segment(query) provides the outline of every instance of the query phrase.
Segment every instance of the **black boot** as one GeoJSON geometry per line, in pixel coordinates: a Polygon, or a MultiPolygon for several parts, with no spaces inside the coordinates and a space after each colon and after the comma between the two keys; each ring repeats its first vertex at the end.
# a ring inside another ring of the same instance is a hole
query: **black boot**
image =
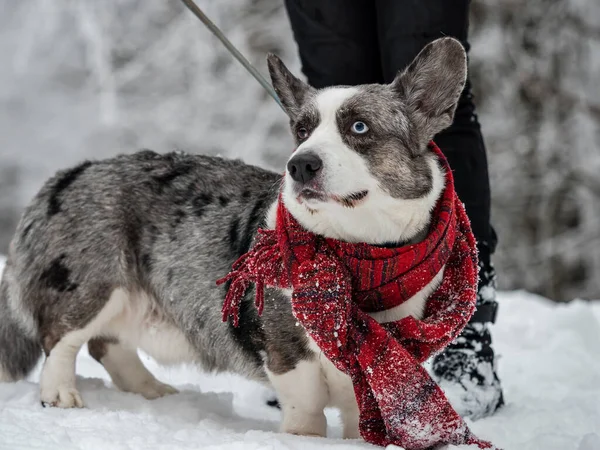
{"type": "Polygon", "coordinates": [[[477,302],[477,309],[470,322],[465,328],[460,336],[441,353],[434,357],[432,365],[433,374],[451,402],[460,415],[474,419],[478,419],[492,414],[504,404],[503,394],[500,381],[497,375],[494,352],[492,346],[491,336],[488,325],[495,322],[497,309],[496,292],[496,276],[494,268],[490,261],[490,251],[484,244],[480,249],[480,265],[477,302]]]}

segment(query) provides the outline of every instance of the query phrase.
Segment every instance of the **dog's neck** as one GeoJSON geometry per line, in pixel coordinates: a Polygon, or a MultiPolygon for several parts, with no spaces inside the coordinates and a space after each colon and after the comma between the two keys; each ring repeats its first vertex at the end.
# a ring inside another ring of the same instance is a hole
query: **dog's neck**
{"type": "MultiPolygon", "coordinates": [[[[370,192],[371,199],[355,208],[347,208],[335,203],[324,204],[315,211],[311,211],[305,206],[283,195],[283,200],[288,210],[301,225],[311,232],[326,237],[354,243],[362,242],[380,246],[398,246],[417,243],[424,239],[427,234],[435,206],[444,188],[444,174],[435,156],[431,155],[429,162],[433,179],[431,191],[424,197],[417,199],[396,199],[383,192],[370,192]]],[[[276,223],[277,200],[268,210],[265,224],[269,228],[274,228],[276,223]]]]}
{"type": "Polygon", "coordinates": [[[398,241],[381,243],[375,244],[370,244],[378,247],[387,248],[396,248],[408,245],[416,244],[423,241],[427,237],[428,233],[428,225],[419,232],[413,237],[406,241],[398,241]]]}

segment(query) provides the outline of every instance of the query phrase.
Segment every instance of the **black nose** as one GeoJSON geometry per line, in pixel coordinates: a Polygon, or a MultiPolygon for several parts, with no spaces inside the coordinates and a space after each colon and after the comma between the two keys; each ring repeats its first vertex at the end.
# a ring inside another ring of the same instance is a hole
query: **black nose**
{"type": "Polygon", "coordinates": [[[290,175],[294,181],[305,183],[313,179],[322,167],[322,160],[316,154],[308,152],[309,153],[303,153],[293,157],[288,163],[287,168],[290,175]]]}

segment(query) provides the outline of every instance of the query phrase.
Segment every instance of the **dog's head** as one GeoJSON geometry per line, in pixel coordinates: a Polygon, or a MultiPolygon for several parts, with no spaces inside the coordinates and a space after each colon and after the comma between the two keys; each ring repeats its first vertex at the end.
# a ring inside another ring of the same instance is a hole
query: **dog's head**
{"type": "Polygon", "coordinates": [[[409,241],[428,226],[431,212],[443,188],[444,175],[426,144],[439,132],[450,125],[466,78],[466,54],[460,43],[452,38],[441,38],[426,46],[406,70],[399,73],[390,85],[373,84],[350,87],[335,87],[317,90],[292,75],[279,58],[269,54],[268,65],[273,85],[290,119],[291,129],[298,146],[288,161],[284,185],[283,196],[286,207],[303,226],[315,233],[352,242],[366,242],[374,244],[409,241]]]}

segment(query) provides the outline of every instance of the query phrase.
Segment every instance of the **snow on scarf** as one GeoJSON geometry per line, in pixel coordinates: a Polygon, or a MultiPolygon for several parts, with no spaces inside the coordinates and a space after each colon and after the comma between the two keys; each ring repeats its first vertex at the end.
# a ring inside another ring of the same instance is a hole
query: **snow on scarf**
{"type": "Polygon", "coordinates": [[[254,247],[234,263],[232,271],[216,283],[231,282],[223,307],[223,321],[232,317],[235,326],[239,322],[239,303],[252,282],[256,285],[256,303],[259,313],[263,310],[265,285],[292,289],[292,312],[311,337],[337,368],[351,377],[360,411],[360,432],[365,441],[382,446],[394,444],[409,450],[427,449],[443,444],[474,444],[482,448],[493,448],[490,443],[477,438],[451,406],[440,388],[421,365],[432,353],[440,351],[459,335],[475,310],[477,275],[476,246],[464,208],[455,193],[452,175],[445,158],[437,146],[432,142],[429,146],[445,166],[446,187],[436,207],[428,236],[422,243],[396,248],[384,248],[361,243],[355,244],[322,237],[305,230],[286,209],[280,198],[275,230],[259,229],[254,247]],[[406,301],[426,286],[444,268],[443,282],[428,300],[423,320],[407,317],[392,323],[378,323],[367,313],[390,309],[406,301]]]}

